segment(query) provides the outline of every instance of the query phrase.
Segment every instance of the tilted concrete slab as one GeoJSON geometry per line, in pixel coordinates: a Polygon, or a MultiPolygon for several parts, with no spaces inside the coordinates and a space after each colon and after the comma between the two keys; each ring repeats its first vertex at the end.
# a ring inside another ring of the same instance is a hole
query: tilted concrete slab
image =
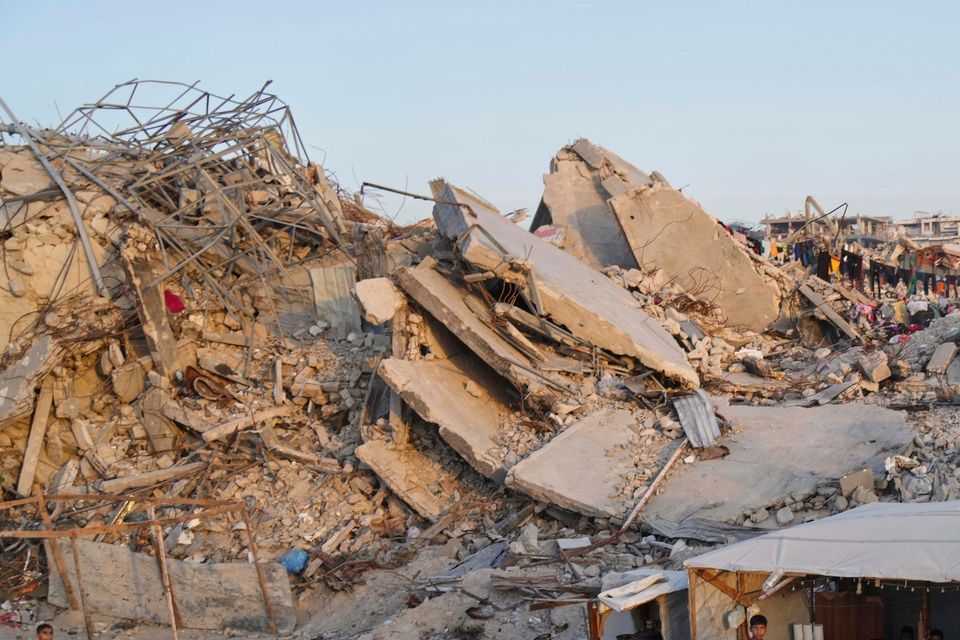
{"type": "MultiPolygon", "coordinates": [[[[417,267],[399,269],[397,277],[401,287],[423,308],[499,374],[528,391],[535,398],[551,401],[556,394],[555,385],[562,387],[566,384],[556,376],[534,373],[537,368],[525,355],[510,344],[471,310],[466,301],[472,294],[457,288],[426,262],[417,267]],[[546,380],[551,380],[553,385],[547,384],[546,380]]],[[[483,304],[477,299],[478,306],[483,304]]]]}
{"type": "Polygon", "coordinates": [[[635,357],[643,364],[689,386],[698,386],[698,378],[676,341],[656,320],[645,313],[631,294],[562,250],[538,238],[504,218],[492,205],[439,179],[430,183],[434,197],[441,201],[462,203],[470,207],[439,203],[434,206],[434,218],[441,233],[451,239],[466,234],[460,245],[463,258],[480,269],[491,270],[503,262],[503,250],[510,256],[524,258],[532,262],[535,287],[544,311],[551,319],[579,337],[613,353],[635,357]]]}
{"type": "Polygon", "coordinates": [[[633,455],[626,446],[632,439],[635,418],[629,410],[605,408],[576,422],[541,448],[513,467],[507,477],[507,486],[527,494],[536,499],[590,516],[603,517],[622,516],[632,506],[626,498],[617,495],[618,484],[625,476],[633,474],[635,470],[633,455]]]}
{"type": "Polygon", "coordinates": [[[702,461],[676,467],[644,511],[645,515],[678,521],[691,515],[721,521],[737,517],[745,511],[764,507],[792,493],[813,491],[819,483],[838,479],[848,472],[877,464],[890,455],[899,454],[914,436],[902,413],[873,405],[854,403],[812,408],[774,406],[766,407],[739,405],[728,406],[720,400],[719,413],[732,422],[733,431],[717,441],[729,448],[730,454],[725,458],[702,461]]]}
{"type": "Polygon", "coordinates": [[[511,413],[510,405],[518,400],[506,387],[508,383],[485,367],[472,354],[464,353],[447,359],[408,361],[392,358],[382,361],[377,373],[405,402],[425,420],[438,425],[440,436],[473,467],[484,476],[503,482],[506,476],[500,449],[502,441],[500,437],[501,426],[511,413]]]}
{"type": "Polygon", "coordinates": [[[747,251],[713,218],[679,191],[660,184],[637,188],[610,200],[610,206],[620,223],[626,238],[641,269],[656,267],[697,297],[714,302],[721,308],[729,324],[760,332],[778,317],[780,297],[778,286],[759,273],[747,251]]]}
{"type": "Polygon", "coordinates": [[[431,521],[435,521],[450,509],[454,497],[443,489],[443,485],[452,484],[453,477],[445,467],[414,447],[400,447],[378,440],[371,440],[356,448],[355,454],[361,462],[367,464],[376,475],[402,500],[423,517],[431,521]]]}
{"type": "MultiPolygon", "coordinates": [[[[542,200],[530,227],[531,232],[544,225],[551,224],[565,229],[563,250],[589,266],[598,270],[609,265],[618,265],[628,268],[636,268],[636,261],[617,220],[606,201],[629,187],[616,173],[607,176],[596,170],[606,164],[601,150],[583,139],[575,144],[560,151],[551,162],[550,173],[543,175],[544,189],[542,200]]],[[[634,177],[641,184],[649,184],[649,177],[638,170],[634,177]]]]}

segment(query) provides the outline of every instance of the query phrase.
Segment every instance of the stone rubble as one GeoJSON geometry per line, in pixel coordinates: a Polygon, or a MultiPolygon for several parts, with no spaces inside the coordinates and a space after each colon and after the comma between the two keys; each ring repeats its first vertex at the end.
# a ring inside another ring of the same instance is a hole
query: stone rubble
{"type": "MultiPolygon", "coordinates": [[[[736,532],[786,527],[877,501],[960,500],[960,415],[953,406],[960,388],[960,314],[952,312],[907,335],[890,333],[897,299],[880,300],[874,322],[858,311],[862,295],[755,256],[658,174],[648,175],[602,148],[581,140],[557,153],[530,233],[480,199],[441,180],[433,182],[433,218],[404,228],[372,213],[303,154],[276,97],[260,93],[251,103],[226,102],[238,119],[219,129],[217,114],[186,110],[181,120],[157,113],[148,149],[136,124],[123,135],[94,138],[70,129],[25,129],[75,196],[98,275],[87,261],[70,203],[11,126],[0,141],[0,205],[5,271],[0,272],[0,483],[7,500],[38,494],[76,494],[83,509],[56,502],[56,526],[103,527],[147,517],[141,510],[115,511],[95,501],[99,495],[218,500],[241,504],[249,514],[262,562],[305,561],[289,575],[300,615],[297,638],[402,638],[413,629],[487,637],[585,637],[582,605],[527,612],[525,597],[554,603],[575,593],[595,598],[603,575],[645,567],[677,569],[710,538],[667,538],[646,522],[681,476],[732,463],[743,429],[723,414],[749,407],[812,412],[824,404],[905,410],[913,442],[886,453],[881,465],[815,478],[810,488],[757,497],[720,523],[736,532]],[[678,277],[676,238],[638,260],[636,233],[619,226],[633,200],[651,198],[660,221],[695,234],[705,251],[720,247],[740,279],[761,287],[746,296],[738,279],[712,286],[678,277]],[[723,431],[715,446],[693,449],[671,403],[694,389],[707,391],[723,431]],[[674,221],[677,207],[696,221],[674,221]],[[237,146],[234,155],[222,153],[225,139],[237,146]]],[[[164,552],[170,559],[209,564],[251,561],[243,520],[228,516],[163,525],[164,552]]],[[[15,544],[3,552],[3,566],[27,566],[0,595],[28,623],[53,605],[32,597],[51,560],[15,544]]],[[[2,514],[5,530],[43,528],[35,513],[14,506],[2,514]]],[[[100,542],[135,544],[112,532],[100,542]]],[[[751,476],[743,475],[740,489],[750,495],[751,476]]],[[[811,447],[798,437],[784,447],[811,447]]]]}

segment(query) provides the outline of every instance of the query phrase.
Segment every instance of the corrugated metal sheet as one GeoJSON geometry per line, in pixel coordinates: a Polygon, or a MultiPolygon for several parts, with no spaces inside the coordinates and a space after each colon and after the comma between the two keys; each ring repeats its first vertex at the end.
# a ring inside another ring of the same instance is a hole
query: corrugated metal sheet
{"type": "Polygon", "coordinates": [[[358,304],[352,294],[356,281],[356,271],[352,265],[333,266],[313,268],[309,271],[313,286],[314,300],[318,318],[328,323],[334,335],[344,337],[351,331],[361,331],[361,318],[358,304]]]}
{"type": "Polygon", "coordinates": [[[716,444],[716,438],[720,436],[720,429],[709,397],[702,389],[698,389],[694,394],[674,399],[673,403],[684,431],[691,445],[695,448],[703,448],[716,444]]]}

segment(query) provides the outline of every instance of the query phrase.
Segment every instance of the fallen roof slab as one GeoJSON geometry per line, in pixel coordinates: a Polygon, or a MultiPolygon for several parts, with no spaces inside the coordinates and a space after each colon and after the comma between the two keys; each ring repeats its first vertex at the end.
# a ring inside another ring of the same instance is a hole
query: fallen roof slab
{"type": "Polygon", "coordinates": [[[463,258],[480,269],[493,270],[504,261],[504,254],[525,259],[533,264],[533,278],[544,313],[578,337],[615,354],[636,357],[641,363],[689,386],[698,386],[699,380],[680,347],[655,319],[647,315],[630,293],[560,249],[524,230],[503,217],[492,205],[451,185],[441,178],[430,183],[434,197],[443,203],[456,202],[463,205],[436,203],[433,212],[439,231],[448,238],[456,239],[461,236],[460,249],[463,258]]]}
{"type": "MultiPolygon", "coordinates": [[[[83,605],[88,612],[167,625],[171,624],[170,613],[156,558],[142,553],[137,553],[124,546],[79,539],[75,541],[78,557],[75,564],[71,545],[64,541],[58,541],[72,585],[77,585],[76,565],[80,565],[83,582],[94,587],[83,590],[83,605]]],[[[167,558],[167,564],[179,622],[183,627],[195,629],[240,629],[248,631],[268,631],[268,619],[254,564],[244,562],[203,564],[167,558]]],[[[296,622],[290,585],[284,567],[275,563],[262,563],[267,589],[279,631],[285,633],[292,631],[296,622]]],[[[70,606],[56,564],[51,562],[49,602],[61,607],[70,606]]]]}
{"type": "Polygon", "coordinates": [[[680,466],[668,477],[660,492],[646,507],[646,516],[678,521],[693,515],[723,521],[736,518],[746,511],[763,507],[795,492],[812,492],[823,480],[836,480],[849,471],[871,466],[889,456],[900,453],[914,436],[903,413],[872,405],[853,403],[812,408],[773,406],[722,405],[718,400],[720,414],[732,422],[733,430],[719,440],[730,450],[729,456],[680,466]]]}
{"type": "Polygon", "coordinates": [[[633,437],[634,416],[629,410],[606,408],[579,420],[538,450],[512,468],[507,478],[507,486],[527,494],[536,499],[590,516],[603,517],[622,516],[631,505],[626,498],[617,496],[617,486],[622,479],[635,471],[634,457],[626,446],[633,437]]]}
{"type": "Polygon", "coordinates": [[[463,353],[447,359],[408,361],[391,358],[382,361],[377,373],[401,398],[425,420],[438,425],[440,436],[472,466],[484,476],[503,482],[507,470],[503,468],[503,460],[499,452],[501,446],[500,429],[503,420],[510,415],[510,404],[516,401],[507,391],[504,381],[487,369],[471,354],[463,353]]]}
{"type": "Polygon", "coordinates": [[[680,192],[661,183],[652,186],[637,188],[610,200],[610,205],[620,224],[641,270],[654,265],[695,296],[714,302],[721,308],[729,324],[760,332],[779,316],[779,290],[777,285],[761,276],[747,252],[718,222],[680,192]]]}

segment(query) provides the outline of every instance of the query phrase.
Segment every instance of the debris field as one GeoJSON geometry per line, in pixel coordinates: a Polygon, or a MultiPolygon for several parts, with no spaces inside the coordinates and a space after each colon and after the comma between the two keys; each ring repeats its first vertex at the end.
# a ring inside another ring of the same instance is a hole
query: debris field
{"type": "MultiPolygon", "coordinates": [[[[949,299],[887,283],[867,286],[850,271],[818,277],[815,265],[761,256],[680,189],[584,138],[562,147],[550,162],[541,201],[530,221],[522,209],[506,215],[451,175],[409,193],[369,182],[352,194],[308,155],[289,107],[264,87],[246,97],[214,95],[193,84],[135,81],[119,85],[49,129],[26,125],[3,102],[0,117],[0,487],[0,622],[25,633],[42,620],[87,637],[287,636],[301,638],[597,638],[597,597],[630,571],[670,572],[703,550],[874,502],[960,500],[958,415],[960,318],[949,299]],[[424,220],[400,226],[364,205],[383,191],[401,192],[423,205],[424,220]]],[[[831,227],[810,225],[802,240],[831,255],[855,248],[831,227]]]]}

